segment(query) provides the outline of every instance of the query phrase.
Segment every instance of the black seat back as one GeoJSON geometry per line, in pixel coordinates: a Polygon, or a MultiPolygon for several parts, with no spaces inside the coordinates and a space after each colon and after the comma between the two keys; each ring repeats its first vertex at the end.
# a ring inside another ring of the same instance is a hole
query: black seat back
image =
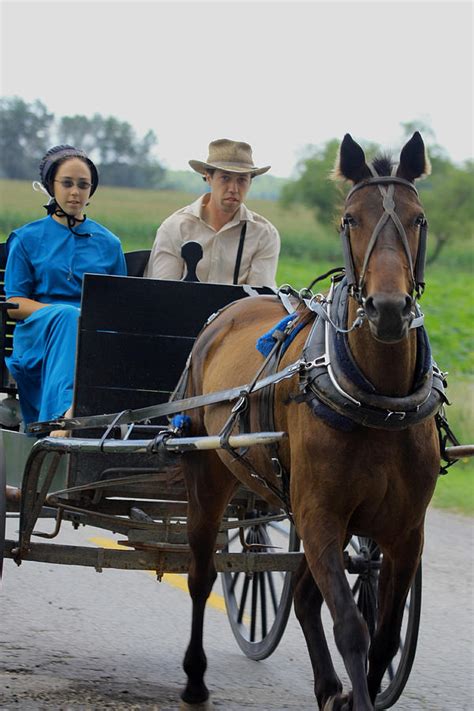
{"type": "Polygon", "coordinates": [[[142,277],[150,255],[150,250],[137,250],[135,251],[125,253],[125,258],[127,266],[127,273],[129,276],[142,277]]]}
{"type": "MultiPolygon", "coordinates": [[[[237,286],[86,274],[84,280],[75,379],[74,412],[77,417],[145,407],[167,401],[181,374],[196,337],[209,316],[230,302],[254,294],[274,294],[271,289],[264,287],[259,289],[237,286]]],[[[76,459],[71,470],[70,485],[84,484],[96,480],[104,466],[103,459],[81,453],[76,459]]],[[[107,455],[107,467],[147,466],[146,455],[107,455]]]]}

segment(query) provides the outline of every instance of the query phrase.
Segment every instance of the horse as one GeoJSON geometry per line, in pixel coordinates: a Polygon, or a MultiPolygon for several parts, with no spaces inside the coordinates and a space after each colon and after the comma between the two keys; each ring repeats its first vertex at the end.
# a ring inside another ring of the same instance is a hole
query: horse
{"type": "MultiPolygon", "coordinates": [[[[278,368],[284,371],[296,362],[296,367],[274,383],[272,413],[275,429],[288,435],[277,447],[282,469],[289,473],[288,506],[304,548],[304,559],[294,576],[294,609],[304,634],[314,674],[314,692],[318,708],[327,711],[372,711],[382,678],[398,648],[404,605],[422,555],[425,515],[439,474],[440,448],[435,419],[442,396],[434,386],[432,361],[420,336],[422,316],[416,300],[424,288],[423,266],[426,247],[426,219],[413,181],[430,172],[422,136],[416,131],[401,151],[398,165],[385,154],[368,163],[363,150],[347,133],[340,146],[335,175],[353,184],[345,201],[341,230],[345,260],[345,325],[328,312],[316,329],[314,319],[304,317],[308,304],[299,309],[300,326],[283,353],[278,368]],[[344,569],[343,550],[352,535],[366,536],[377,542],[383,557],[379,578],[376,632],[370,642],[368,628],[355,603],[344,569]],[[308,361],[314,351],[309,334],[324,327],[347,344],[346,358],[361,382],[352,383],[342,370],[333,399],[327,387],[318,388],[318,358],[308,361]],[[321,607],[324,600],[330,610],[336,647],[343,660],[352,688],[345,692],[332,662],[321,621],[321,607]],[[321,404],[350,427],[341,427],[338,422],[317,414],[321,404]],[[429,365],[417,371],[428,357],[429,365]],[[366,402],[350,403],[366,396],[366,402]]],[[[203,643],[203,626],[206,601],[216,577],[214,561],[216,538],[225,509],[241,483],[275,506],[282,506],[281,484],[267,448],[252,447],[245,455],[226,446],[218,451],[184,454],[182,465],[188,493],[188,535],[191,554],[188,582],[192,605],[191,636],[182,664],[188,681],[181,695],[181,709],[213,708],[204,679],[207,664],[203,643]]],[[[201,395],[252,382],[263,361],[255,345],[259,337],[270,330],[288,314],[277,296],[258,296],[231,304],[206,326],[196,341],[190,359],[186,396],[201,395]]],[[[194,409],[190,419],[193,435],[220,433],[223,437],[240,423],[227,401],[194,409]]],[[[242,420],[253,429],[261,429],[260,394],[251,391],[244,399],[248,410],[242,420]]],[[[323,295],[312,303],[325,304],[323,295]]]]}

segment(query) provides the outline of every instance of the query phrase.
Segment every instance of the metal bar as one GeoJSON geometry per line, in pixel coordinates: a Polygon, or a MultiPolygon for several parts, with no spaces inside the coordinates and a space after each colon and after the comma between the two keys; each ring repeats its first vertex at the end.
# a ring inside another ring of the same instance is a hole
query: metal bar
{"type": "Polygon", "coordinates": [[[456,460],[470,457],[474,457],[474,444],[464,445],[446,447],[445,452],[448,459],[452,460],[456,460]]]}
{"type": "MultiPolygon", "coordinates": [[[[159,573],[188,573],[190,554],[184,551],[177,552],[165,551],[136,551],[62,545],[49,543],[30,543],[29,551],[22,556],[22,560],[58,564],[87,566],[95,568],[98,572],[105,569],[155,570],[159,573]]],[[[214,558],[217,572],[242,572],[251,573],[271,570],[280,571],[293,571],[297,569],[303,557],[303,553],[216,553],[214,558]]],[[[15,559],[18,553],[18,542],[8,539],[5,544],[5,557],[15,559]]]]}
{"type": "MultiPolygon", "coordinates": [[[[154,440],[130,440],[70,438],[55,438],[47,437],[39,441],[38,447],[46,451],[77,452],[149,453],[153,453],[154,440]]],[[[159,449],[170,452],[184,452],[192,450],[209,450],[221,448],[221,438],[217,436],[209,436],[207,437],[188,437],[164,439],[156,445],[157,453],[159,449]]],[[[234,448],[246,447],[256,445],[265,445],[280,441],[287,436],[285,432],[258,432],[246,434],[234,435],[229,438],[229,445],[234,448]]]]}

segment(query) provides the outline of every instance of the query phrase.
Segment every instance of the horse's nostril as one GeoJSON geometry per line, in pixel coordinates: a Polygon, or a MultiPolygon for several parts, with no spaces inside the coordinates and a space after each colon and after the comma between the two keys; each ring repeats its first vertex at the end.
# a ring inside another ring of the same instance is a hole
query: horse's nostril
{"type": "Polygon", "coordinates": [[[405,317],[410,315],[412,311],[413,305],[413,299],[411,296],[407,295],[405,298],[405,305],[402,312],[405,317]]]}
{"type": "Polygon", "coordinates": [[[364,309],[366,314],[368,318],[375,318],[377,314],[377,310],[374,299],[372,296],[368,296],[370,297],[367,297],[364,303],[364,309]]]}

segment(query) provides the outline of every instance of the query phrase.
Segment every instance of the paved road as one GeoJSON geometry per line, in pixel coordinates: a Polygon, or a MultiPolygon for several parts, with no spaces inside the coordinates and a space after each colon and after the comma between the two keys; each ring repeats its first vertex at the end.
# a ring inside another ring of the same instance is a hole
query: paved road
{"type": "MultiPolygon", "coordinates": [[[[1,602],[0,652],[0,706],[1,710],[73,709],[98,709],[175,711],[184,676],[180,665],[189,632],[190,606],[187,594],[174,585],[156,582],[150,573],[113,571],[97,574],[94,570],[25,562],[20,568],[7,560],[1,602]]],[[[474,697],[472,563],[473,521],[433,510],[429,512],[424,562],[424,602],[417,656],[405,693],[396,705],[397,711],[471,711],[474,697]]],[[[209,665],[207,677],[216,708],[227,711],[247,710],[260,711],[314,711],[310,665],[299,626],[292,614],[282,644],[268,660],[253,663],[240,653],[222,611],[212,606],[207,613],[206,642],[209,665]]],[[[80,545],[103,532],[88,528],[75,532],[68,528],[63,542],[80,545]]],[[[10,530],[14,530],[17,522],[9,521],[10,530]]]]}

